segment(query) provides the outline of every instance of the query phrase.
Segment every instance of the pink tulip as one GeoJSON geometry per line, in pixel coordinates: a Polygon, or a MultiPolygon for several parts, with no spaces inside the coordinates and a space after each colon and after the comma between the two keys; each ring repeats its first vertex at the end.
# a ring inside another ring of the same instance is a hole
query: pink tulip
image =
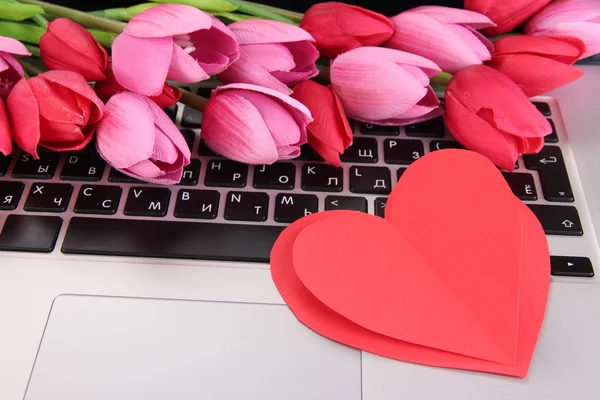
{"type": "Polygon", "coordinates": [[[302,104],[296,100],[275,90],[249,84],[232,84],[214,89],[203,114],[201,137],[212,150],[232,160],[250,164],[271,164],[279,160],[297,158],[300,154],[300,146],[307,142],[307,125],[313,120],[309,110],[302,104]]]}
{"type": "Polygon", "coordinates": [[[286,94],[292,94],[288,86],[311,78],[319,74],[314,62],[319,58],[319,53],[313,43],[314,39],[309,33],[298,27],[281,22],[257,19],[235,22],[229,26],[236,36],[240,44],[240,59],[218,76],[224,83],[246,83],[258,85],[276,90],[286,94]]]}
{"type": "Polygon", "coordinates": [[[151,100],[143,96],[128,92],[123,92],[113,96],[106,105],[104,117],[98,126],[96,135],[98,152],[110,165],[127,175],[143,181],[160,184],[177,184],[181,179],[184,167],[190,164],[190,150],[180,132],[164,112],[151,100]]]}
{"type": "Polygon", "coordinates": [[[525,28],[526,35],[541,36],[569,36],[579,38],[585,43],[587,50],[580,58],[585,58],[600,53],[600,0],[558,0],[553,2],[531,19],[525,28]]]}
{"type": "Polygon", "coordinates": [[[23,78],[24,74],[23,68],[21,66],[14,56],[30,56],[30,54],[22,43],[14,39],[0,36],[0,99],[6,100],[14,85],[23,78]]]}
{"type": "Polygon", "coordinates": [[[120,85],[133,92],[149,96],[159,95],[167,78],[182,82],[199,82],[221,72],[239,57],[237,42],[231,31],[219,20],[191,6],[176,4],[162,4],[151,8],[132,18],[123,31],[115,40],[112,47],[112,61],[114,73],[120,85]]]}
{"type": "Polygon", "coordinates": [[[12,144],[12,136],[10,130],[10,126],[8,117],[4,103],[4,101],[0,99],[0,154],[8,155],[11,154],[13,145],[12,144]]]}
{"type": "Polygon", "coordinates": [[[470,65],[480,64],[490,59],[493,48],[492,42],[476,30],[496,26],[489,18],[481,14],[471,11],[439,6],[422,6],[407,11],[390,18],[395,25],[395,31],[393,36],[384,46],[416,54],[424,57],[433,61],[444,71],[452,74],[470,65]]]}
{"type": "Polygon", "coordinates": [[[406,125],[433,118],[443,113],[439,100],[429,84],[429,78],[440,73],[440,68],[433,62],[420,56],[393,49],[374,47],[361,47],[338,56],[332,63],[330,72],[332,87],[340,98],[348,116],[357,120],[380,125],[406,125]]]}

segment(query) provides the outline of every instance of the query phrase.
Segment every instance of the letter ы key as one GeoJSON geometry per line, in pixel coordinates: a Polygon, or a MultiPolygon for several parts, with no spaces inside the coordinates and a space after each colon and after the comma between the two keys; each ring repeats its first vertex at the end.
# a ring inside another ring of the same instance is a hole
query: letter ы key
{"type": "Polygon", "coordinates": [[[228,220],[249,221],[261,222],[266,221],[268,213],[269,197],[266,193],[246,192],[229,192],[227,195],[224,214],[224,218],[228,220]]]}
{"type": "Polygon", "coordinates": [[[60,156],[58,153],[52,152],[40,151],[39,156],[40,158],[36,160],[29,153],[22,153],[20,157],[19,157],[13,170],[12,176],[15,178],[36,179],[50,179],[54,176],[59,160],[60,156]]]}
{"type": "Polygon", "coordinates": [[[406,140],[386,139],[384,143],[384,159],[387,164],[410,164],[420,158],[424,155],[424,148],[423,143],[419,140],[406,140]]]}
{"type": "Polygon", "coordinates": [[[201,168],[201,164],[200,160],[196,159],[192,159],[189,165],[184,168],[183,172],[182,177],[178,185],[185,186],[194,186],[198,184],[200,173],[201,168]]]}
{"type": "Polygon", "coordinates": [[[378,163],[378,146],[376,138],[363,138],[357,137],[353,139],[353,144],[347,149],[344,152],[340,157],[342,162],[363,163],[378,163]]]}
{"type": "Polygon", "coordinates": [[[21,197],[25,185],[20,182],[0,181],[0,210],[14,210],[17,206],[21,197]]]}
{"type": "Polygon", "coordinates": [[[336,210],[350,210],[354,211],[367,212],[367,200],[363,197],[332,196],[327,196],[325,200],[325,211],[336,210]]]}
{"type": "Polygon", "coordinates": [[[104,160],[97,154],[81,153],[72,153],[67,155],[60,177],[61,180],[86,181],[98,181],[102,179],[103,174],[106,164],[104,160]]]}
{"type": "Polygon", "coordinates": [[[302,171],[302,189],[306,191],[318,191],[341,192],[343,188],[343,169],[331,165],[323,164],[304,164],[302,171]]]}
{"type": "Polygon", "coordinates": [[[257,189],[289,190],[295,189],[295,177],[296,169],[294,164],[290,163],[276,163],[271,165],[259,165],[255,166],[254,172],[253,187],[257,189]]]}
{"type": "Polygon", "coordinates": [[[68,206],[72,194],[73,188],[70,184],[52,184],[48,183],[34,182],[31,187],[30,191],[24,206],[24,211],[45,212],[65,212],[68,206]]]}
{"type": "Polygon", "coordinates": [[[213,187],[227,187],[242,188],[246,186],[248,171],[248,165],[229,160],[212,160],[208,162],[205,180],[205,185],[213,187]]]}
{"type": "Polygon", "coordinates": [[[120,201],[122,190],[119,186],[83,185],[80,189],[75,205],[74,210],[75,213],[90,214],[98,214],[111,215],[116,213],[120,201]]]}
{"type": "Polygon", "coordinates": [[[350,191],[355,193],[376,194],[389,194],[391,191],[391,177],[390,170],[386,167],[374,167],[352,166],[350,169],[350,191]]]}
{"type": "Polygon", "coordinates": [[[145,187],[130,187],[124,210],[124,215],[137,216],[162,217],[166,215],[169,203],[171,193],[169,189],[165,188],[145,187]]]}
{"type": "Polygon", "coordinates": [[[574,202],[574,197],[561,150],[558,146],[546,146],[537,154],[524,155],[524,159],[526,167],[531,170],[538,170],[544,197],[547,201],[558,202],[574,202]]]}
{"type": "Polygon", "coordinates": [[[291,194],[286,194],[282,193],[277,195],[275,202],[275,221],[283,223],[291,223],[302,217],[318,212],[318,207],[319,201],[317,195],[291,194]]]}
{"type": "Polygon", "coordinates": [[[219,192],[210,190],[193,190],[181,189],[178,194],[174,212],[175,217],[180,218],[207,219],[215,219],[217,216],[220,196],[219,192]]]}

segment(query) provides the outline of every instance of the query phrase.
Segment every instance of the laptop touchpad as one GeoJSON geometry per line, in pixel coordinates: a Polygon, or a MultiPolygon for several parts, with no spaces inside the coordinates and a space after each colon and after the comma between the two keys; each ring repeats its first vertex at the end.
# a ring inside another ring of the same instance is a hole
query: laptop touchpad
{"type": "Polygon", "coordinates": [[[287,399],[329,400],[335,398],[352,400],[361,398],[361,361],[360,352],[332,342],[314,333],[300,324],[286,306],[275,305],[83,296],[60,296],[54,302],[25,397],[26,400],[51,399],[71,400],[120,399],[224,399],[287,399]]]}

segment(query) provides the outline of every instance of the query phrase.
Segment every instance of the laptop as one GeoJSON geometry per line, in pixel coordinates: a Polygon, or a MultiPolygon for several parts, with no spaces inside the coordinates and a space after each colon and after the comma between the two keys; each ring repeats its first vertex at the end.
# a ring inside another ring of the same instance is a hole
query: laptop
{"type": "Polygon", "coordinates": [[[354,144],[345,154],[341,171],[328,166],[308,147],[298,159],[269,166],[249,166],[231,162],[210,151],[201,139],[201,114],[180,104],[167,111],[182,130],[194,157],[179,185],[164,187],[134,181],[107,166],[92,148],[73,154],[42,153],[40,161],[18,152],[0,159],[0,400],[244,399],[379,400],[396,399],[547,399],[600,399],[596,376],[600,366],[599,279],[594,271],[600,268],[600,157],[598,106],[600,91],[600,66],[591,61],[579,65],[586,77],[551,93],[531,99],[555,127],[540,155],[518,158],[518,169],[504,175],[514,192],[536,213],[546,232],[552,256],[552,280],[546,318],[527,379],[424,366],[388,359],[339,344],[318,335],[297,321],[278,293],[269,273],[269,252],[278,234],[293,220],[310,212],[350,208],[381,216],[387,194],[414,159],[436,150],[458,146],[439,119],[398,129],[354,122],[354,144]],[[364,173],[349,174],[352,166],[364,173]]]}

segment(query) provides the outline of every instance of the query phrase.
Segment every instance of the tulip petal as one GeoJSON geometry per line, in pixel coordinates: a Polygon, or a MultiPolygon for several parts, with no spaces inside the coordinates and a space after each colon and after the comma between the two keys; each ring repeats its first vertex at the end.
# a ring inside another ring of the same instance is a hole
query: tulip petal
{"type": "Polygon", "coordinates": [[[519,86],[528,97],[537,96],[563,86],[584,76],[584,72],[576,68],[552,59],[546,58],[540,56],[527,54],[517,54],[513,55],[495,56],[488,65],[498,70],[507,76],[519,86]]]}
{"type": "Polygon", "coordinates": [[[153,152],[152,159],[163,162],[171,164],[176,162],[178,157],[179,157],[179,153],[173,144],[171,140],[166,137],[162,132],[159,129],[155,136],[155,140],[153,152]]]}
{"type": "Polygon", "coordinates": [[[579,22],[592,21],[600,17],[600,9],[597,0],[558,0],[551,3],[531,19],[526,27],[526,34],[530,34],[529,30],[550,29],[558,24],[565,22],[579,22]]]}
{"type": "Polygon", "coordinates": [[[579,38],[586,43],[586,52],[579,58],[585,58],[600,53],[600,23],[586,22],[565,22],[557,24],[552,28],[537,30],[531,34],[535,36],[573,36],[579,38]]]}
{"type": "Polygon", "coordinates": [[[404,126],[411,125],[426,121],[442,116],[444,113],[443,108],[439,107],[434,109],[430,112],[426,114],[417,117],[411,118],[404,118],[401,116],[397,118],[392,118],[392,119],[372,121],[373,120],[363,120],[363,122],[385,126],[404,126]]]}
{"type": "Polygon", "coordinates": [[[4,71],[8,69],[12,68],[13,72],[13,78],[16,81],[24,76],[24,71],[21,65],[13,56],[6,52],[0,51],[0,59],[7,64],[7,68],[0,68],[0,71],[4,71]]]}
{"type": "Polygon", "coordinates": [[[179,4],[161,4],[148,9],[133,17],[125,27],[124,32],[129,35],[142,38],[157,38],[185,34],[195,31],[210,28],[212,24],[212,19],[209,15],[195,7],[179,4]]]}
{"type": "Polygon", "coordinates": [[[0,51],[15,55],[26,56],[31,56],[31,54],[21,42],[15,39],[7,37],[0,36],[0,51]]]}
{"type": "Polygon", "coordinates": [[[13,144],[8,115],[7,114],[5,105],[3,100],[0,100],[0,153],[6,156],[12,153],[13,144]]]}
{"type": "Polygon", "coordinates": [[[430,77],[437,75],[443,70],[434,62],[424,57],[418,55],[403,51],[390,48],[374,47],[364,46],[366,47],[357,48],[342,55],[344,60],[356,62],[360,62],[366,60],[384,60],[391,61],[401,66],[408,65],[416,66],[420,68],[430,77]]]}
{"type": "Polygon", "coordinates": [[[173,43],[172,57],[167,76],[170,79],[181,82],[193,83],[202,81],[207,79],[210,77],[205,70],[201,67],[196,59],[186,52],[179,46],[173,43]]]}
{"type": "Polygon", "coordinates": [[[489,48],[494,46],[492,44],[489,40],[472,28],[466,26],[456,25],[447,25],[460,39],[464,43],[475,53],[476,57],[482,61],[488,61],[492,57],[489,48]]]}
{"type": "Polygon", "coordinates": [[[29,85],[37,100],[40,116],[50,121],[65,123],[72,123],[84,126],[86,122],[81,114],[75,93],[61,85],[53,83],[47,80],[42,76],[37,76],[29,80],[29,85]]]}
{"type": "Polygon", "coordinates": [[[140,162],[127,168],[126,171],[136,177],[146,180],[159,177],[165,174],[154,162],[148,160],[144,160],[140,162]]]}
{"type": "Polygon", "coordinates": [[[269,71],[290,71],[296,66],[293,55],[286,45],[276,43],[270,44],[252,44],[243,46],[243,50],[245,53],[251,60],[269,71]]]}
{"type": "Polygon", "coordinates": [[[584,42],[577,38],[569,38],[567,37],[561,38],[537,36],[517,35],[515,36],[508,36],[497,40],[494,44],[495,48],[494,57],[503,55],[520,54],[528,54],[539,55],[569,64],[574,62],[586,51],[584,42]]]}
{"type": "Polygon", "coordinates": [[[408,110],[399,116],[403,119],[412,119],[421,117],[430,113],[435,109],[440,107],[440,102],[436,95],[434,91],[431,87],[427,87],[427,93],[418,103],[408,110]]]}
{"type": "Polygon", "coordinates": [[[54,142],[58,143],[67,142],[76,142],[78,143],[85,139],[80,127],[72,123],[52,121],[41,117],[40,120],[40,141],[43,145],[46,142],[54,142]]]}
{"type": "Polygon", "coordinates": [[[295,70],[303,70],[315,64],[315,63],[319,57],[319,53],[314,44],[308,41],[302,41],[298,42],[288,43],[286,45],[290,51],[293,56],[295,64],[295,70]]]}
{"type": "Polygon", "coordinates": [[[239,44],[274,43],[283,43],[303,41],[314,41],[313,37],[302,28],[283,22],[261,19],[250,19],[241,21],[228,25],[229,29],[235,34],[238,40],[239,44]]]}
{"type": "Polygon", "coordinates": [[[151,157],[153,153],[155,137],[155,127],[152,112],[146,104],[143,97],[129,92],[123,92],[112,97],[106,105],[104,118],[99,123],[96,134],[98,151],[107,162],[117,169],[125,169],[151,157]]]}
{"type": "Polygon", "coordinates": [[[441,23],[448,24],[461,24],[469,26],[475,29],[481,29],[495,26],[494,22],[484,15],[473,11],[449,7],[435,6],[420,6],[407,11],[409,13],[417,13],[429,16],[441,23]]]}
{"type": "Polygon", "coordinates": [[[341,167],[340,152],[337,150],[330,147],[321,141],[314,135],[313,135],[311,130],[308,136],[308,143],[312,149],[316,151],[326,162],[336,167],[341,167]]]}
{"type": "Polygon", "coordinates": [[[199,30],[190,34],[191,40],[195,47],[195,51],[191,53],[191,56],[196,59],[200,66],[210,75],[218,74],[224,70],[233,62],[239,58],[239,46],[232,32],[221,22],[213,18],[213,27],[207,30],[199,30]]]}
{"type": "Polygon", "coordinates": [[[112,57],[113,71],[119,84],[132,92],[150,96],[160,95],[168,73],[173,51],[173,43],[171,38],[138,38],[121,33],[114,41],[112,47],[112,57]]]}
{"type": "Polygon", "coordinates": [[[27,81],[23,79],[16,84],[10,94],[7,101],[7,106],[14,140],[20,149],[32,155],[35,159],[39,159],[37,148],[40,138],[39,111],[36,98],[27,81]]]}

